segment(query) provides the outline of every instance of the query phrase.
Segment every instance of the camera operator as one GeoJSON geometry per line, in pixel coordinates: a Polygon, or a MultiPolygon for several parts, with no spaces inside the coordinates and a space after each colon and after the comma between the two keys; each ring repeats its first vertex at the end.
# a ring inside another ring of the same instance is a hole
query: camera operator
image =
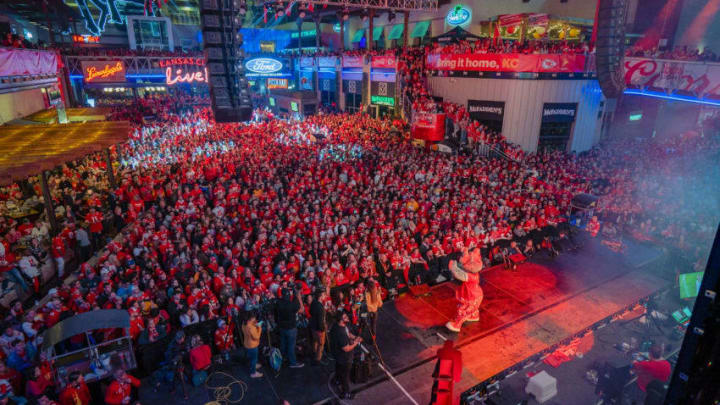
{"type": "Polygon", "coordinates": [[[350,392],[350,375],[354,349],[362,342],[362,339],[350,333],[348,329],[348,325],[350,321],[347,312],[343,311],[338,311],[338,319],[331,329],[330,333],[330,337],[332,353],[336,361],[335,368],[335,380],[342,390],[340,398],[349,400],[353,397],[350,392]]]}
{"type": "Polygon", "coordinates": [[[320,289],[315,294],[310,305],[310,328],[312,333],[313,345],[314,361],[315,363],[324,365],[322,358],[326,335],[326,313],[324,305],[324,301],[326,300],[326,293],[324,289],[320,289]]]}
{"type": "Polygon", "coordinates": [[[259,378],[264,375],[258,371],[258,349],[262,332],[262,322],[258,323],[256,315],[251,311],[242,326],[243,340],[243,345],[246,350],[247,356],[249,360],[249,373],[251,378],[259,378]]]}
{"type": "Polygon", "coordinates": [[[156,381],[156,390],[164,382],[168,383],[171,387],[170,392],[172,395],[175,391],[177,382],[182,385],[184,397],[188,398],[185,386],[185,360],[187,356],[187,346],[184,332],[181,330],[177,332],[165,351],[165,359],[164,366],[153,374],[156,381]]]}
{"type": "Polygon", "coordinates": [[[296,288],[294,294],[289,288],[283,288],[281,294],[282,298],[277,301],[275,309],[277,326],[279,330],[281,343],[281,350],[283,357],[288,360],[289,368],[300,368],[305,365],[296,361],[295,349],[297,334],[297,314],[304,313],[304,305],[300,296],[300,291],[296,288]]]}

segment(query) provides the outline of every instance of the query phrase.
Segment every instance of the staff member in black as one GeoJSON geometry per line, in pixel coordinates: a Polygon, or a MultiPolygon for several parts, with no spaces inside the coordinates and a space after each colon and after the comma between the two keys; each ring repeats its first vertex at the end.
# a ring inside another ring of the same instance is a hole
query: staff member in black
{"type": "Polygon", "coordinates": [[[313,343],[314,361],[317,364],[325,365],[322,359],[326,336],[326,314],[324,306],[325,297],[326,295],[325,290],[321,290],[316,293],[310,305],[310,326],[312,334],[313,343]]]}
{"type": "Polygon", "coordinates": [[[333,326],[330,333],[331,348],[336,361],[335,370],[335,377],[342,390],[340,398],[348,400],[353,399],[350,390],[350,375],[353,356],[353,351],[362,341],[362,339],[351,334],[348,329],[349,319],[348,315],[344,311],[340,313],[338,321],[333,326]]]}

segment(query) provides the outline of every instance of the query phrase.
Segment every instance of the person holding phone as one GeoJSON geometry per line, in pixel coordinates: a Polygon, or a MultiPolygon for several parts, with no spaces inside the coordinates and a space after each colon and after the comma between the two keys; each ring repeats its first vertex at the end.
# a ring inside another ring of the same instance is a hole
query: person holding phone
{"type": "Polygon", "coordinates": [[[258,358],[259,345],[262,332],[262,321],[258,323],[255,313],[251,313],[242,326],[243,337],[243,344],[249,360],[249,373],[251,378],[259,378],[264,375],[257,370],[259,365],[257,362],[258,358]]]}

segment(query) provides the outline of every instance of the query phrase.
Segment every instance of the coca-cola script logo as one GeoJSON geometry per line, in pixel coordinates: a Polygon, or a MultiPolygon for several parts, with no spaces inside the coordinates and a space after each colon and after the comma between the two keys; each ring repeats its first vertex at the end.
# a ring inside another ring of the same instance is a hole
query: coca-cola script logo
{"type": "Polygon", "coordinates": [[[273,73],[277,72],[281,70],[283,66],[281,62],[275,59],[267,58],[255,58],[257,59],[252,59],[246,62],[245,66],[248,71],[260,74],[266,74],[273,73]]]}

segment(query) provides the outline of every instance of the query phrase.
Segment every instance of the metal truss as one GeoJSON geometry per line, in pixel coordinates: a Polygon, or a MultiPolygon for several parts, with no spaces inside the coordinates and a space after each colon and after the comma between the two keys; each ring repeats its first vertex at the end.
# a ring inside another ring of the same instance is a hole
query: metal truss
{"type": "Polygon", "coordinates": [[[437,11],[438,7],[438,0],[310,0],[306,2],[318,5],[323,5],[334,6],[351,9],[377,9],[403,11],[437,11]]]}
{"type": "Polygon", "coordinates": [[[74,75],[82,75],[81,61],[97,61],[122,60],[128,74],[161,74],[164,70],[159,65],[160,60],[172,59],[172,57],[142,56],[70,56],[66,55],[62,57],[65,65],[68,69],[69,74],[74,75]]]}

